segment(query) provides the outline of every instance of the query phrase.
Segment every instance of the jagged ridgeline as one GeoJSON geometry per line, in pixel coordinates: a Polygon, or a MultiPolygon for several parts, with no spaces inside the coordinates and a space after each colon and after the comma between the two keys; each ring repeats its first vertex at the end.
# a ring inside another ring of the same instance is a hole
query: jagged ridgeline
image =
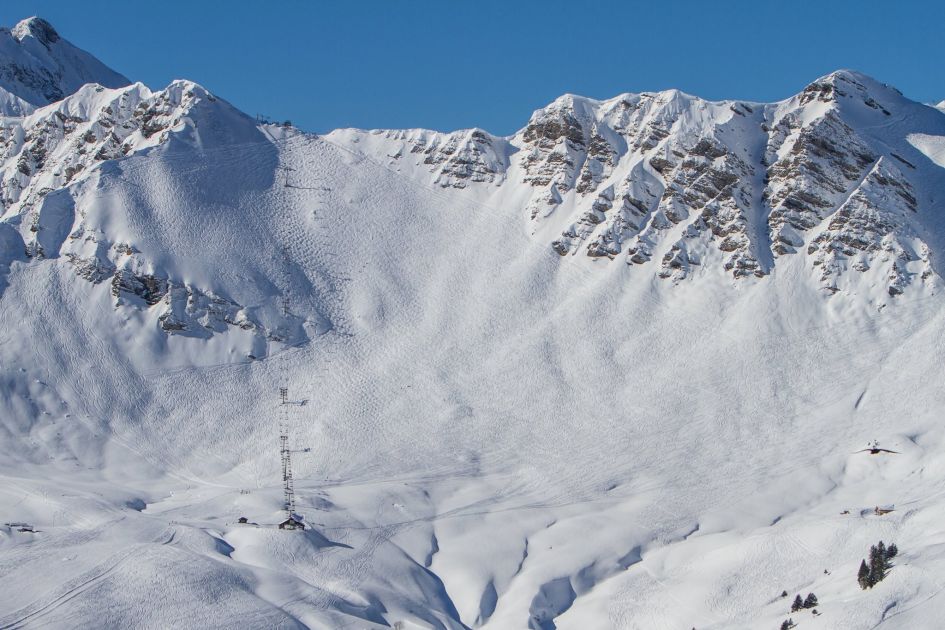
{"type": "MultiPolygon", "coordinates": [[[[633,276],[679,282],[712,274],[739,283],[763,282],[786,261],[799,261],[809,281],[829,294],[866,292],[883,299],[937,283],[932,254],[943,245],[934,190],[944,182],[929,141],[945,127],[942,111],[910,101],[894,89],[855,72],[839,71],[816,81],[795,96],[777,103],[710,102],[676,91],[622,95],[602,102],[567,94],[534,113],[527,125],[511,137],[497,137],[479,129],[456,132],[339,130],[325,136],[335,146],[384,163],[425,186],[519,216],[533,237],[574,265],[574,256],[629,265],[633,276]]],[[[177,81],[159,92],[128,81],[62,40],[47,22],[33,18],[0,35],[5,62],[0,77],[4,118],[0,130],[0,230],[7,246],[0,269],[17,257],[68,260],[79,278],[93,284],[108,283],[116,306],[141,309],[163,334],[207,337],[236,328],[259,337],[250,354],[264,355],[266,342],[306,339],[304,321],[329,326],[318,306],[289,321],[274,303],[284,269],[240,255],[236,226],[249,227],[277,253],[285,243],[262,226],[254,208],[271,207],[280,189],[276,171],[317,148],[285,150],[286,129],[278,136],[193,82],[177,81]],[[206,245],[230,241],[229,250],[206,245]]],[[[315,292],[310,278],[296,289],[315,292]]]]}
{"type": "MultiPolygon", "coordinates": [[[[893,89],[854,72],[840,71],[818,80],[795,96],[778,103],[710,102],[675,91],[622,95],[604,102],[568,95],[535,112],[528,124],[513,137],[499,138],[478,129],[447,134],[420,130],[367,132],[343,129],[327,136],[331,141],[395,164],[413,166],[412,175],[466,195],[484,195],[506,212],[519,212],[558,255],[609,259],[638,268],[636,273],[676,281],[716,270],[741,280],[765,278],[786,258],[802,257],[810,275],[827,293],[881,285],[890,296],[933,280],[928,218],[937,210],[921,176],[932,163],[916,140],[942,120],[940,111],[910,101],[893,89]]],[[[254,309],[231,288],[187,279],[147,244],[149,223],[173,203],[152,188],[136,199],[132,187],[115,185],[153,167],[142,157],[155,151],[184,165],[167,173],[177,183],[191,179],[189,171],[234,167],[241,146],[247,160],[276,162],[276,148],[254,122],[194,83],[180,81],[157,93],[126,80],[62,40],[47,22],[36,18],[4,34],[3,50],[9,52],[0,83],[7,98],[0,138],[0,198],[4,231],[13,240],[12,226],[23,240],[22,253],[32,258],[67,258],[79,276],[92,283],[110,282],[116,303],[159,309],[157,323],[165,333],[207,336],[234,326],[274,339],[286,336],[286,327],[275,315],[254,309]],[[139,222],[132,220],[133,207],[143,212],[139,222]]],[[[273,184],[257,177],[257,192],[273,184]]]]}
{"type": "Polygon", "coordinates": [[[705,268],[723,270],[735,279],[769,276],[782,258],[803,257],[812,277],[829,293],[880,283],[894,296],[912,284],[928,282],[933,273],[926,227],[938,210],[930,189],[942,179],[922,140],[945,124],[940,110],[907,100],[898,91],[853,71],[839,71],[817,80],[795,96],[779,103],[710,102],[676,91],[622,95],[604,102],[568,95],[535,112],[526,127],[512,137],[501,138],[476,130],[446,134],[422,131],[336,131],[330,138],[387,158],[391,164],[410,163],[427,169],[440,187],[516,190],[514,199],[539,234],[560,230],[548,243],[557,254],[607,258],[640,268],[638,273],[679,281],[705,268]]]}

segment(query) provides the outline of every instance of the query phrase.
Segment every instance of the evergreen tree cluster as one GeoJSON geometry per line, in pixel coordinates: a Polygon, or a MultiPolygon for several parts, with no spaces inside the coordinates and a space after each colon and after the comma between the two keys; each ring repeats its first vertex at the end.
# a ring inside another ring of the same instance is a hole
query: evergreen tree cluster
{"type": "Polygon", "coordinates": [[[858,582],[862,589],[871,588],[886,577],[888,571],[891,567],[891,559],[897,555],[898,551],[897,547],[894,543],[887,546],[881,541],[876,545],[871,546],[869,556],[869,562],[865,559],[861,561],[858,573],[858,582]]]}
{"type": "Polygon", "coordinates": [[[792,619],[789,618],[783,622],[781,626],[781,630],[790,630],[790,629],[795,627],[796,624],[794,623],[792,619]]]}
{"type": "Polygon", "coordinates": [[[810,609],[815,608],[818,604],[818,600],[815,594],[809,593],[805,599],[802,599],[800,594],[797,594],[791,608],[791,612],[797,612],[803,609],[810,609]]]}

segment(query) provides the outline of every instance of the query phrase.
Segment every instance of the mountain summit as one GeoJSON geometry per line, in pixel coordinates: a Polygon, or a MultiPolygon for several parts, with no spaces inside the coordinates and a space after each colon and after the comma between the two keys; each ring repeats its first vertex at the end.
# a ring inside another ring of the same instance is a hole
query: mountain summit
{"type": "Polygon", "coordinates": [[[88,53],[76,47],[61,37],[47,21],[37,17],[31,17],[20,22],[12,29],[0,29],[0,109],[0,113],[11,115],[26,113],[32,107],[45,105],[59,100],[75,92],[84,84],[95,83],[108,87],[118,87],[129,84],[128,79],[112,70],[88,53]]]}

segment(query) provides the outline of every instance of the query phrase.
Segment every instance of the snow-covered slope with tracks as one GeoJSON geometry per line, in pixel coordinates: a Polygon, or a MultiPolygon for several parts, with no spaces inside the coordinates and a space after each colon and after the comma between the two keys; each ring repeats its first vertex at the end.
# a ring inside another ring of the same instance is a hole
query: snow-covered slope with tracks
{"type": "Polygon", "coordinates": [[[0,559],[0,627],[629,628],[776,628],[789,617],[809,628],[932,628],[945,610],[941,594],[945,464],[940,367],[945,357],[942,280],[945,115],[855,72],[840,71],[777,104],[709,102],[678,92],[623,95],[604,102],[567,95],[535,113],[520,133],[340,130],[321,137],[251,119],[198,85],[181,81],[155,92],[142,85],[83,85],[60,99],[3,117],[0,151],[0,559]],[[283,385],[293,402],[290,415],[298,509],[310,527],[304,532],[282,531],[277,394],[283,385]],[[858,563],[880,538],[900,547],[889,577],[868,591],[856,585],[858,563]],[[789,612],[794,593],[816,592],[819,612],[789,612]],[[873,439],[897,453],[857,452],[873,439]]]}

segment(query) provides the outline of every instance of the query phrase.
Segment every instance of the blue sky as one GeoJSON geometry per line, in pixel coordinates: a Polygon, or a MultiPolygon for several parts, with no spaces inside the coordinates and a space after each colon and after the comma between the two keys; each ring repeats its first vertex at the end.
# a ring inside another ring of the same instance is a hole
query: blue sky
{"type": "Polygon", "coordinates": [[[898,87],[910,98],[926,102],[945,100],[945,1],[839,1],[743,2],[665,0],[646,2],[527,1],[523,0],[330,2],[313,0],[109,2],[94,0],[5,0],[0,7],[0,24],[9,26],[32,14],[47,18],[65,37],[131,78],[159,88],[175,78],[193,79],[252,115],[260,112],[315,132],[340,127],[425,127],[444,130],[477,126],[504,135],[524,126],[531,112],[566,91],[604,99],[622,92],[676,88],[711,99],[736,98],[764,101],[788,97],[817,77],[840,67],[857,69],[898,87]]]}

